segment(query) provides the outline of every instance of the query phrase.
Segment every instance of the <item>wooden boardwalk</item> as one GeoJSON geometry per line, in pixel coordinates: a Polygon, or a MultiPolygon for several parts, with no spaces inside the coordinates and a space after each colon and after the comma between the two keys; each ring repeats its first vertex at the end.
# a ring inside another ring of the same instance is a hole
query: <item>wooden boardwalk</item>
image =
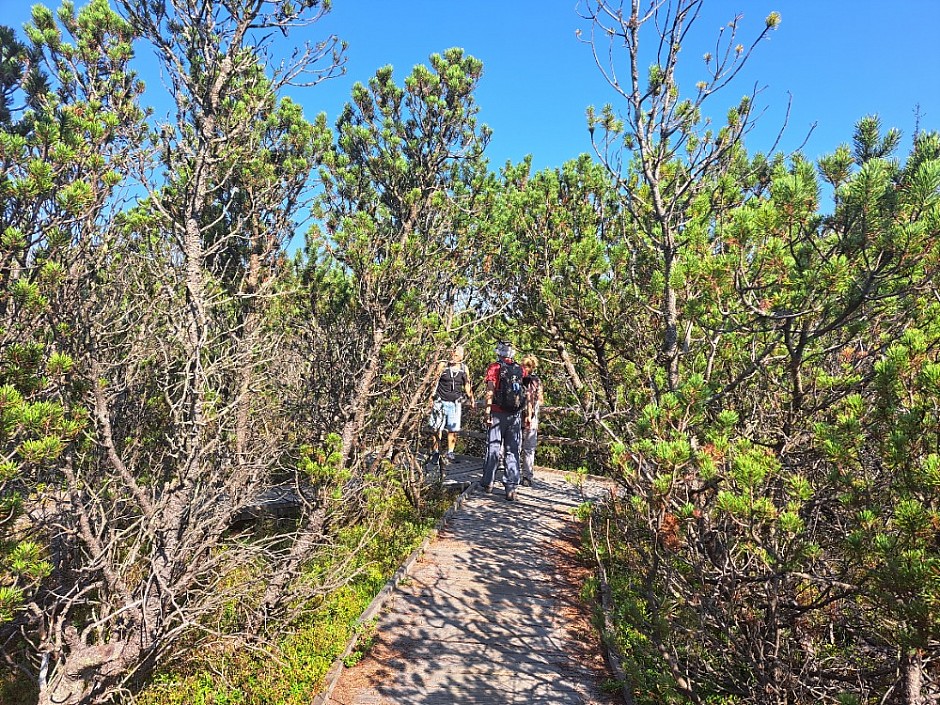
{"type": "MultiPolygon", "coordinates": [[[[581,490],[557,473],[542,471],[537,473],[533,488],[520,488],[517,502],[507,502],[501,486],[488,495],[476,486],[446,528],[438,535],[385,603],[377,621],[375,642],[366,658],[343,671],[328,702],[339,705],[545,704],[610,704],[623,702],[600,688],[609,677],[598,636],[578,595],[582,584],[592,571],[578,559],[579,527],[570,511],[583,501],[581,490]]],[[[461,456],[448,473],[449,480],[460,484],[480,478],[482,462],[461,456]]],[[[598,496],[604,489],[590,480],[583,489],[587,496],[598,496]]]]}

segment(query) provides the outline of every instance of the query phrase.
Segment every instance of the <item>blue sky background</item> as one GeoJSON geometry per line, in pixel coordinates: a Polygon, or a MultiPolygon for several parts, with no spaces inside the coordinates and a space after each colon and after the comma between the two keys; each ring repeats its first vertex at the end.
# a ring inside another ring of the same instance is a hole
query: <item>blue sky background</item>
{"type": "MultiPolygon", "coordinates": [[[[415,64],[426,62],[429,55],[457,45],[484,62],[484,75],[477,95],[481,119],[495,131],[488,154],[494,169],[532,153],[536,168],[554,167],[591,149],[585,118],[586,106],[609,103],[618,108],[617,97],[595,68],[589,47],[577,40],[575,30],[589,28],[577,15],[575,0],[334,0],[334,11],[296,40],[321,38],[330,31],[349,42],[347,75],[315,87],[290,91],[310,118],[322,111],[335,121],[355,81],[367,82],[379,66],[392,64],[399,84],[415,64]]],[[[758,104],[767,110],[746,144],[751,152],[768,150],[783,122],[786,103],[792,95],[791,115],[781,148],[791,151],[802,143],[813,123],[817,125],[803,152],[814,159],[851,140],[854,122],[866,114],[879,113],[885,125],[903,130],[905,152],[915,125],[915,107],[920,104],[920,129],[940,129],[940,1],[923,0],[706,0],[702,16],[682,50],[689,79],[679,86],[690,92],[703,66],[701,55],[713,48],[717,30],[736,14],[743,14],[743,43],[759,32],[768,13],[778,11],[783,18],[780,27],[757,50],[746,72],[725,92],[712,99],[713,114],[721,116],[756,84],[763,88],[758,104]]],[[[29,0],[0,0],[0,21],[19,29],[29,16],[29,0]]],[[[145,66],[140,72],[156,92],[163,90],[145,66]]],[[[162,99],[154,94],[147,99],[159,108],[162,99]]],[[[153,64],[148,54],[141,53],[141,61],[153,64]]]]}
{"type": "MultiPolygon", "coordinates": [[[[940,129],[940,1],[925,0],[706,0],[703,13],[682,54],[693,74],[705,68],[701,56],[713,47],[718,29],[737,14],[744,14],[742,38],[752,38],[762,28],[764,19],[774,9],[782,15],[781,25],[757,50],[745,74],[712,101],[716,115],[722,115],[756,84],[765,87],[758,102],[767,107],[757,130],[747,139],[750,151],[769,150],[783,121],[787,102],[792,95],[791,114],[782,147],[790,151],[801,144],[813,123],[817,125],[804,151],[813,159],[851,140],[854,123],[865,114],[879,113],[885,125],[902,129],[906,151],[915,125],[915,106],[920,105],[921,129],[940,129]]],[[[379,66],[392,63],[399,83],[415,64],[425,62],[428,55],[458,45],[484,62],[484,75],[478,93],[482,119],[495,131],[489,152],[494,167],[533,153],[535,168],[557,166],[591,148],[584,114],[587,105],[617,104],[618,97],[599,75],[588,46],[576,40],[575,29],[588,27],[577,15],[575,0],[485,0],[473,2],[450,0],[334,0],[334,11],[321,26],[349,41],[347,76],[314,90],[302,102],[312,110],[324,109],[334,119],[354,80],[366,81],[379,66]]],[[[685,85],[690,92],[697,77],[685,85]]]]}

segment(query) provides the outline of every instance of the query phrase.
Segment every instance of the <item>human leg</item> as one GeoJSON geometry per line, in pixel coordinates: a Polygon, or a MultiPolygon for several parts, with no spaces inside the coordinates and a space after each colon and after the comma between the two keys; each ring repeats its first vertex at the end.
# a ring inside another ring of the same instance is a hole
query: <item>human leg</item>
{"type": "Polygon", "coordinates": [[[505,463],[506,467],[503,478],[507,496],[513,495],[520,479],[520,472],[519,455],[521,435],[521,417],[520,414],[504,414],[504,425],[502,432],[505,448],[505,463]]]}
{"type": "Polygon", "coordinates": [[[531,481],[534,477],[534,463],[535,451],[537,443],[537,429],[533,428],[529,428],[523,432],[521,454],[521,475],[523,484],[531,484],[531,481]]]}
{"type": "Polygon", "coordinates": [[[446,412],[444,408],[444,401],[436,399],[433,404],[429,420],[429,425],[431,429],[431,458],[432,462],[436,462],[440,454],[446,422],[446,412]]]}
{"type": "Polygon", "coordinates": [[[443,433],[435,431],[432,432],[430,452],[428,458],[428,463],[432,465],[438,463],[440,460],[441,455],[442,437],[443,433]]]}
{"type": "Polygon", "coordinates": [[[492,487],[500,458],[503,441],[502,434],[502,426],[499,421],[500,414],[494,412],[491,417],[488,431],[486,452],[484,460],[482,483],[485,488],[492,487]]]}
{"type": "Polygon", "coordinates": [[[442,434],[442,441],[446,433],[446,446],[443,442],[441,446],[441,451],[446,453],[446,459],[450,461],[454,460],[454,451],[456,440],[456,433],[461,429],[461,414],[462,408],[460,402],[443,402],[443,407],[445,411],[445,422],[444,431],[442,434]]]}
{"type": "Polygon", "coordinates": [[[448,432],[448,455],[452,460],[454,453],[456,444],[457,434],[454,432],[448,432]]]}

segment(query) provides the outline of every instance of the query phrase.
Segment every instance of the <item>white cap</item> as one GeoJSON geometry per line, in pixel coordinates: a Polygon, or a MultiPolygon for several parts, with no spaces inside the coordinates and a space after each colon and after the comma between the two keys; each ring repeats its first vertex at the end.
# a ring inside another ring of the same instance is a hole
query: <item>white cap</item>
{"type": "Polygon", "coordinates": [[[495,349],[495,354],[502,358],[512,358],[514,354],[514,349],[511,343],[504,341],[500,341],[497,345],[495,349]]]}

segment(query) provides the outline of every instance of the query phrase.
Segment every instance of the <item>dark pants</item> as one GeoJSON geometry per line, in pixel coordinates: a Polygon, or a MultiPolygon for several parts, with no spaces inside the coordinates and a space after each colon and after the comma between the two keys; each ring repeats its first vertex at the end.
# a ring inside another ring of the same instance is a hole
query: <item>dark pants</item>
{"type": "Polygon", "coordinates": [[[521,414],[517,412],[513,413],[494,411],[488,431],[488,439],[483,471],[482,485],[489,486],[494,483],[496,470],[499,465],[505,446],[505,469],[503,480],[507,493],[519,485],[520,473],[519,455],[521,436],[521,414]]]}

